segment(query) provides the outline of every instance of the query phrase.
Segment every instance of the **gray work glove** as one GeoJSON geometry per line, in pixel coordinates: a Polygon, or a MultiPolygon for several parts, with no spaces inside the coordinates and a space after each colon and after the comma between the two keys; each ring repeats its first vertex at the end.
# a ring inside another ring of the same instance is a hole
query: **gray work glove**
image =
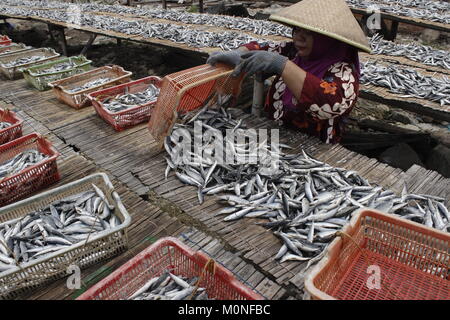
{"type": "Polygon", "coordinates": [[[235,67],[240,63],[241,59],[241,55],[245,53],[247,51],[241,51],[243,50],[235,49],[237,50],[225,51],[218,51],[211,53],[209,57],[206,62],[207,63],[213,66],[215,66],[215,64],[219,62],[235,67]]]}
{"type": "Polygon", "coordinates": [[[256,73],[261,74],[263,79],[267,78],[273,75],[281,75],[283,71],[288,58],[277,53],[265,51],[251,51],[240,55],[243,60],[240,64],[238,64],[232,74],[232,76],[237,77],[243,72],[250,76],[256,73]]]}

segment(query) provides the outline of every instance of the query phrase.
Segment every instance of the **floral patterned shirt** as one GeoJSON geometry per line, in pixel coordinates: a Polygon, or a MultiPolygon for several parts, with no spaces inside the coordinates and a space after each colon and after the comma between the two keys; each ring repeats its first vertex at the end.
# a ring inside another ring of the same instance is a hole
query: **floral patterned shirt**
{"type": "MultiPolygon", "coordinates": [[[[271,118],[275,120],[280,124],[285,124],[289,126],[294,126],[304,132],[318,137],[326,143],[339,143],[343,133],[344,123],[355,104],[358,96],[359,85],[353,65],[345,62],[340,62],[331,66],[322,79],[308,72],[304,84],[299,101],[293,96],[292,104],[297,107],[288,109],[283,104],[282,98],[286,85],[281,77],[276,77],[268,93],[265,104],[265,110],[269,113],[271,118]]],[[[250,50],[264,50],[277,52],[293,60],[297,52],[292,42],[283,42],[278,45],[259,44],[254,41],[244,46],[250,50]]]]}

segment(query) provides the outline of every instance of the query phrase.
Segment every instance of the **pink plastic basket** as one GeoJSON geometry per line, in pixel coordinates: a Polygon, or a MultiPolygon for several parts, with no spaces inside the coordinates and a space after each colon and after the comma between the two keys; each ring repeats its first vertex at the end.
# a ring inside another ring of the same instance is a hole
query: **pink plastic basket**
{"type": "Polygon", "coordinates": [[[122,111],[114,113],[108,110],[104,107],[103,103],[107,98],[119,95],[123,95],[126,91],[129,93],[137,93],[146,90],[150,85],[154,85],[159,88],[161,82],[161,78],[154,76],[150,76],[145,78],[123,84],[91,93],[88,96],[98,115],[108,123],[113,126],[115,130],[120,131],[138,124],[149,120],[154,106],[157,100],[122,111]]]}
{"type": "Polygon", "coordinates": [[[7,109],[0,109],[0,121],[4,122],[8,122],[12,124],[11,126],[4,129],[0,130],[0,145],[4,144],[18,138],[22,136],[22,128],[23,120],[17,117],[15,113],[7,109]]]}
{"type": "Polygon", "coordinates": [[[18,154],[27,150],[34,149],[49,156],[46,160],[25,169],[11,176],[0,179],[0,207],[26,197],[39,190],[58,181],[60,178],[57,166],[56,160],[59,154],[52,146],[51,142],[47,140],[38,134],[32,133],[9,142],[0,146],[0,164],[9,160],[18,154]]]}
{"type": "MultiPolygon", "coordinates": [[[[189,277],[200,276],[205,266],[211,259],[203,253],[194,251],[176,239],[171,237],[167,237],[159,240],[126,263],[121,267],[77,298],[77,300],[121,300],[129,297],[146,283],[150,279],[161,274],[166,270],[170,270],[173,274],[189,277]]],[[[205,268],[205,272],[200,283],[200,287],[206,288],[208,297],[223,300],[261,300],[264,298],[236,280],[232,273],[220,265],[216,264],[214,274],[205,268]]]]}

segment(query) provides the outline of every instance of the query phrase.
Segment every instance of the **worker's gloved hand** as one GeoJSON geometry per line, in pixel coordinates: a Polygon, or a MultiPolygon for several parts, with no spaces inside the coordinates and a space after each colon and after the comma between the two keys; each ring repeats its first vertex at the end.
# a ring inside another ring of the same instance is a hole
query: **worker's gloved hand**
{"type": "Polygon", "coordinates": [[[235,67],[240,63],[241,59],[241,55],[245,53],[247,51],[244,51],[236,49],[237,50],[225,51],[218,51],[211,53],[208,59],[207,58],[207,63],[213,66],[215,66],[215,64],[219,62],[235,67]]]}
{"type": "Polygon", "coordinates": [[[265,51],[251,51],[240,55],[243,60],[240,64],[238,64],[232,74],[232,76],[237,77],[243,72],[250,76],[257,73],[261,74],[263,79],[267,78],[273,75],[281,75],[283,71],[288,58],[277,53],[265,51]]]}

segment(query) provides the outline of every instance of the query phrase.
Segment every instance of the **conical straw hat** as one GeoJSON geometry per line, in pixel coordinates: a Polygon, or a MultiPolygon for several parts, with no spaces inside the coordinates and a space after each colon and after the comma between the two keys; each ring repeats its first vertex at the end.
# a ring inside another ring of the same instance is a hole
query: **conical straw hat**
{"type": "Polygon", "coordinates": [[[285,8],[270,16],[269,19],[275,21],[291,26],[296,26],[322,34],[341,41],[356,47],[361,50],[366,51],[370,53],[371,51],[368,41],[357,21],[344,0],[302,0],[302,1],[285,8]]]}

